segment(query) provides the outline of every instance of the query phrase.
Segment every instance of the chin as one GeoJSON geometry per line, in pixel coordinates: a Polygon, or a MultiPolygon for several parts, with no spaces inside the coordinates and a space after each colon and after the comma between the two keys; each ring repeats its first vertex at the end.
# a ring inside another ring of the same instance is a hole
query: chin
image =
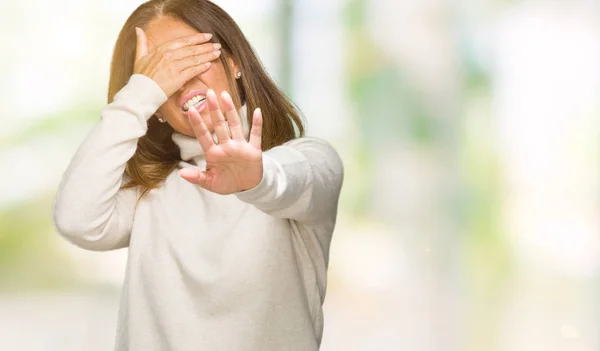
{"type": "Polygon", "coordinates": [[[172,124],[171,127],[173,128],[174,132],[185,135],[190,136],[195,136],[194,133],[193,129],[189,121],[181,121],[175,125],[172,124]]]}
{"type": "MultiPolygon", "coordinates": [[[[176,125],[172,125],[173,129],[178,133],[189,136],[194,137],[195,137],[195,134],[192,126],[190,121],[187,119],[184,120],[183,118],[177,120],[176,125]]],[[[205,118],[206,117],[201,115],[201,117],[208,129],[211,134],[215,131],[213,131],[212,123],[210,120],[210,115],[205,118]],[[207,119],[210,121],[208,124],[206,123],[207,119]]]]}

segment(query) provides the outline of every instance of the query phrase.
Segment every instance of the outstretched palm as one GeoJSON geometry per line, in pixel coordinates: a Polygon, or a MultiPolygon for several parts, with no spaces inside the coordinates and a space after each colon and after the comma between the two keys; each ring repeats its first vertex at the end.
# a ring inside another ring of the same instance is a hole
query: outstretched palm
{"type": "Polygon", "coordinates": [[[208,106],[214,131],[218,139],[217,144],[196,109],[191,107],[188,111],[188,115],[196,136],[204,151],[207,164],[205,172],[190,168],[186,168],[179,171],[181,177],[210,191],[221,194],[230,194],[253,188],[261,182],[263,172],[261,142],[262,126],[262,116],[259,108],[254,111],[251,131],[249,141],[246,141],[243,133],[240,119],[230,96],[225,91],[221,97],[225,111],[225,115],[221,112],[215,91],[209,90],[207,94],[208,106]]]}

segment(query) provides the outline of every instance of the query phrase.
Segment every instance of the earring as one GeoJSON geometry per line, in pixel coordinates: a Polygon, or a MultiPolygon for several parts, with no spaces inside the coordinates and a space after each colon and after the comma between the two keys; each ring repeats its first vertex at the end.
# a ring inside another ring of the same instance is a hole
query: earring
{"type": "Polygon", "coordinates": [[[237,72],[236,76],[237,78],[241,78],[242,74],[241,72],[237,72]]]}
{"type": "Polygon", "coordinates": [[[165,119],[160,116],[157,116],[158,121],[161,123],[165,123],[165,119]]]}

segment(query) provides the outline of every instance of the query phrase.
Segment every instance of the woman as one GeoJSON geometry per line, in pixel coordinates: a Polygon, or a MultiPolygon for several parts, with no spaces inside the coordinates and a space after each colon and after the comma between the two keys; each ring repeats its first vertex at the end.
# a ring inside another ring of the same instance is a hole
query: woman
{"type": "Polygon", "coordinates": [[[56,230],[72,243],[86,249],[100,251],[129,247],[127,269],[120,305],[115,349],[119,350],[318,350],[323,330],[322,304],[325,294],[329,246],[336,219],[337,206],[343,175],[342,162],[333,148],[321,139],[302,137],[304,128],[295,107],[271,81],[235,22],[219,7],[206,0],[151,0],[134,11],[119,34],[112,61],[107,105],[101,112],[100,121],[86,137],[64,173],[54,201],[53,216],[56,230]]]}

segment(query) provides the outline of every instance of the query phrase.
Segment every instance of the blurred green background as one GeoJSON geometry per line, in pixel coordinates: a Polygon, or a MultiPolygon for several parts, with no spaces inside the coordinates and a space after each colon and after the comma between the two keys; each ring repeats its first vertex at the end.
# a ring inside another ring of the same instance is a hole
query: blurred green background
{"type": "MultiPolygon", "coordinates": [[[[308,134],[325,138],[334,144],[344,160],[346,173],[337,226],[331,250],[322,350],[493,350],[600,350],[599,268],[600,264],[599,160],[600,68],[600,5],[599,1],[412,0],[265,0],[246,2],[214,1],[228,11],[241,26],[270,73],[302,109],[308,122],[308,134]]],[[[51,206],[60,178],[79,143],[96,122],[105,103],[111,52],[122,23],[142,1],[116,0],[98,2],[27,0],[1,3],[0,110],[0,294],[0,350],[111,350],[127,251],[91,253],[67,244],[52,228],[51,206]]]]}

